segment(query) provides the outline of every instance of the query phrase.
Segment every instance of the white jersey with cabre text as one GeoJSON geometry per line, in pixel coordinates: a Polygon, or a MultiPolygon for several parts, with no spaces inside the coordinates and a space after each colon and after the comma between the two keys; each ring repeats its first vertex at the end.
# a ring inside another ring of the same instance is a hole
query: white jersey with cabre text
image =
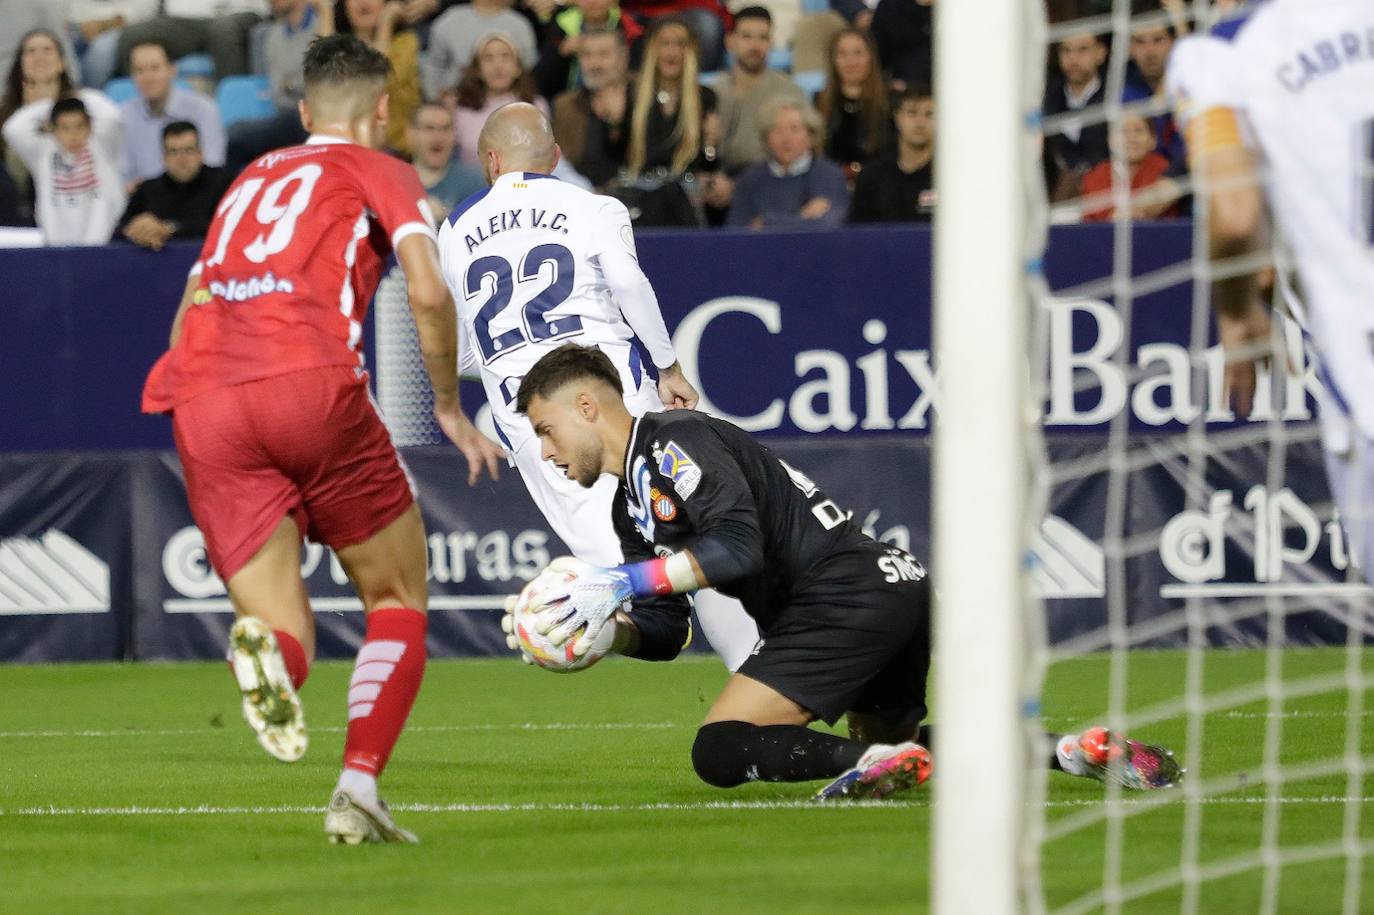
{"type": "Polygon", "coordinates": [[[638,265],[630,219],[625,206],[614,198],[596,195],[540,173],[510,173],[500,176],[490,188],[461,203],[438,232],[442,270],[457,306],[466,366],[477,365],[501,436],[512,454],[534,436],[527,419],[513,410],[520,381],[541,356],[567,342],[601,348],[619,368],[627,396],[639,391],[649,377],[644,351],[658,369],[670,366],[676,359],[652,288],[638,265]]]}
{"type": "Polygon", "coordinates": [[[1369,0],[1273,0],[1258,5],[1246,19],[1221,25],[1213,33],[1180,40],[1172,52],[1166,83],[1182,124],[1215,107],[1233,110],[1264,161],[1268,196],[1284,237],[1293,252],[1307,310],[1308,328],[1321,360],[1330,392],[1368,438],[1374,438],[1374,3],[1369,0]]]}

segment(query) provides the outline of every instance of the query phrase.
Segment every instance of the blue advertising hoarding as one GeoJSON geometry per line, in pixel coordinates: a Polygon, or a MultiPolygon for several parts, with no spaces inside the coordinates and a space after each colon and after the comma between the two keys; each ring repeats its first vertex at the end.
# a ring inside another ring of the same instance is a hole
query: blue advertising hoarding
{"type": "MultiPolygon", "coordinates": [[[[1179,610],[1185,598],[1241,588],[1210,635],[1221,642],[1246,642],[1258,636],[1245,602],[1262,606],[1262,588],[1283,580],[1320,589],[1340,580],[1349,566],[1339,527],[1334,523],[1309,412],[1312,377],[1295,330],[1289,332],[1296,374],[1276,382],[1266,403],[1293,424],[1284,488],[1265,489],[1267,413],[1224,434],[1206,471],[1212,494],[1199,509],[1183,497],[1189,463],[1180,431],[1196,416],[1221,429],[1235,425],[1221,398],[1219,358],[1195,372],[1189,358],[1194,308],[1192,283],[1154,284],[1126,308],[1104,294],[1113,259],[1111,227],[1057,228],[1044,269],[1058,295],[1037,307],[1038,325],[1049,356],[1045,418],[1049,459],[1059,469],[1035,552],[1036,583],[1046,598],[1051,641],[1091,648],[1104,639],[1107,562],[1100,545],[1109,488],[1128,486],[1127,542],[1137,544],[1124,566],[1131,617],[1154,644],[1178,644],[1184,637],[1179,610]],[[1151,455],[1117,478],[1105,458],[1103,432],[1121,415],[1129,419],[1134,453],[1151,455]]],[[[157,254],[129,247],[82,250],[0,251],[0,338],[6,342],[0,364],[0,660],[214,657],[230,621],[222,584],[210,571],[188,512],[167,419],[136,413],[143,376],[161,351],[195,246],[175,246],[157,254]]],[[[804,234],[658,234],[639,239],[640,261],[654,282],[681,360],[700,386],[707,409],[763,436],[875,534],[929,556],[929,440],[939,410],[938,369],[931,359],[929,230],[912,228],[804,234]]],[[[486,654],[502,650],[494,608],[561,550],[514,476],[469,490],[459,477],[455,452],[436,447],[409,449],[430,534],[430,571],[436,611],[430,643],[436,654],[486,654]]],[[[347,655],[360,640],[361,620],[341,571],[327,551],[313,546],[302,559],[320,623],[322,656],[347,655]]],[[[1148,279],[1187,259],[1192,243],[1188,225],[1137,226],[1133,240],[1134,272],[1148,279]]],[[[1344,638],[1317,615],[1294,614],[1289,635],[1308,642],[1344,638]]]]}

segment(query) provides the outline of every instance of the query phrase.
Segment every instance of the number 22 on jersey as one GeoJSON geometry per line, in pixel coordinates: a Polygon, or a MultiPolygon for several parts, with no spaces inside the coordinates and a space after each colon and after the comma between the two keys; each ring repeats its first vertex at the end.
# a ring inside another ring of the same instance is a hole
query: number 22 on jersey
{"type": "Polygon", "coordinates": [[[572,253],[564,246],[556,244],[542,244],[528,251],[515,270],[505,256],[491,255],[478,258],[469,266],[464,279],[464,294],[470,303],[484,294],[488,297],[474,318],[474,331],[484,364],[533,342],[553,341],[579,335],[584,327],[579,316],[569,315],[548,318],[547,313],[567,300],[574,287],[575,263],[572,253]],[[551,278],[548,284],[534,292],[519,309],[519,320],[515,327],[493,335],[490,325],[509,309],[516,295],[537,284],[546,265],[551,266],[551,278]]]}

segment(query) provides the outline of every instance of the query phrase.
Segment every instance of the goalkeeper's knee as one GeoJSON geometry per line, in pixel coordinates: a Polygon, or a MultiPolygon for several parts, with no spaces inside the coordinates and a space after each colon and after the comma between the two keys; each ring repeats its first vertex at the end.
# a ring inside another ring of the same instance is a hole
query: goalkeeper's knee
{"type": "Polygon", "coordinates": [[[747,759],[746,740],[757,729],[755,725],[741,721],[721,721],[705,724],[699,728],[692,749],[692,761],[696,774],[706,783],[716,787],[725,788],[737,786],[748,780],[749,763],[747,759]]]}

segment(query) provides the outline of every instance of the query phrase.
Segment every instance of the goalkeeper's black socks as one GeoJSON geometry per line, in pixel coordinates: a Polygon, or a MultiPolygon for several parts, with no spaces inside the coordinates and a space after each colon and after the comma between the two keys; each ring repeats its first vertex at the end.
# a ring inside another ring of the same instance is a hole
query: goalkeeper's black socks
{"type": "Polygon", "coordinates": [[[703,781],[717,787],[733,787],[749,781],[789,782],[832,778],[855,766],[870,744],[795,725],[771,725],[761,726],[739,721],[722,721],[704,725],[698,730],[692,753],[693,767],[703,781]]]}

